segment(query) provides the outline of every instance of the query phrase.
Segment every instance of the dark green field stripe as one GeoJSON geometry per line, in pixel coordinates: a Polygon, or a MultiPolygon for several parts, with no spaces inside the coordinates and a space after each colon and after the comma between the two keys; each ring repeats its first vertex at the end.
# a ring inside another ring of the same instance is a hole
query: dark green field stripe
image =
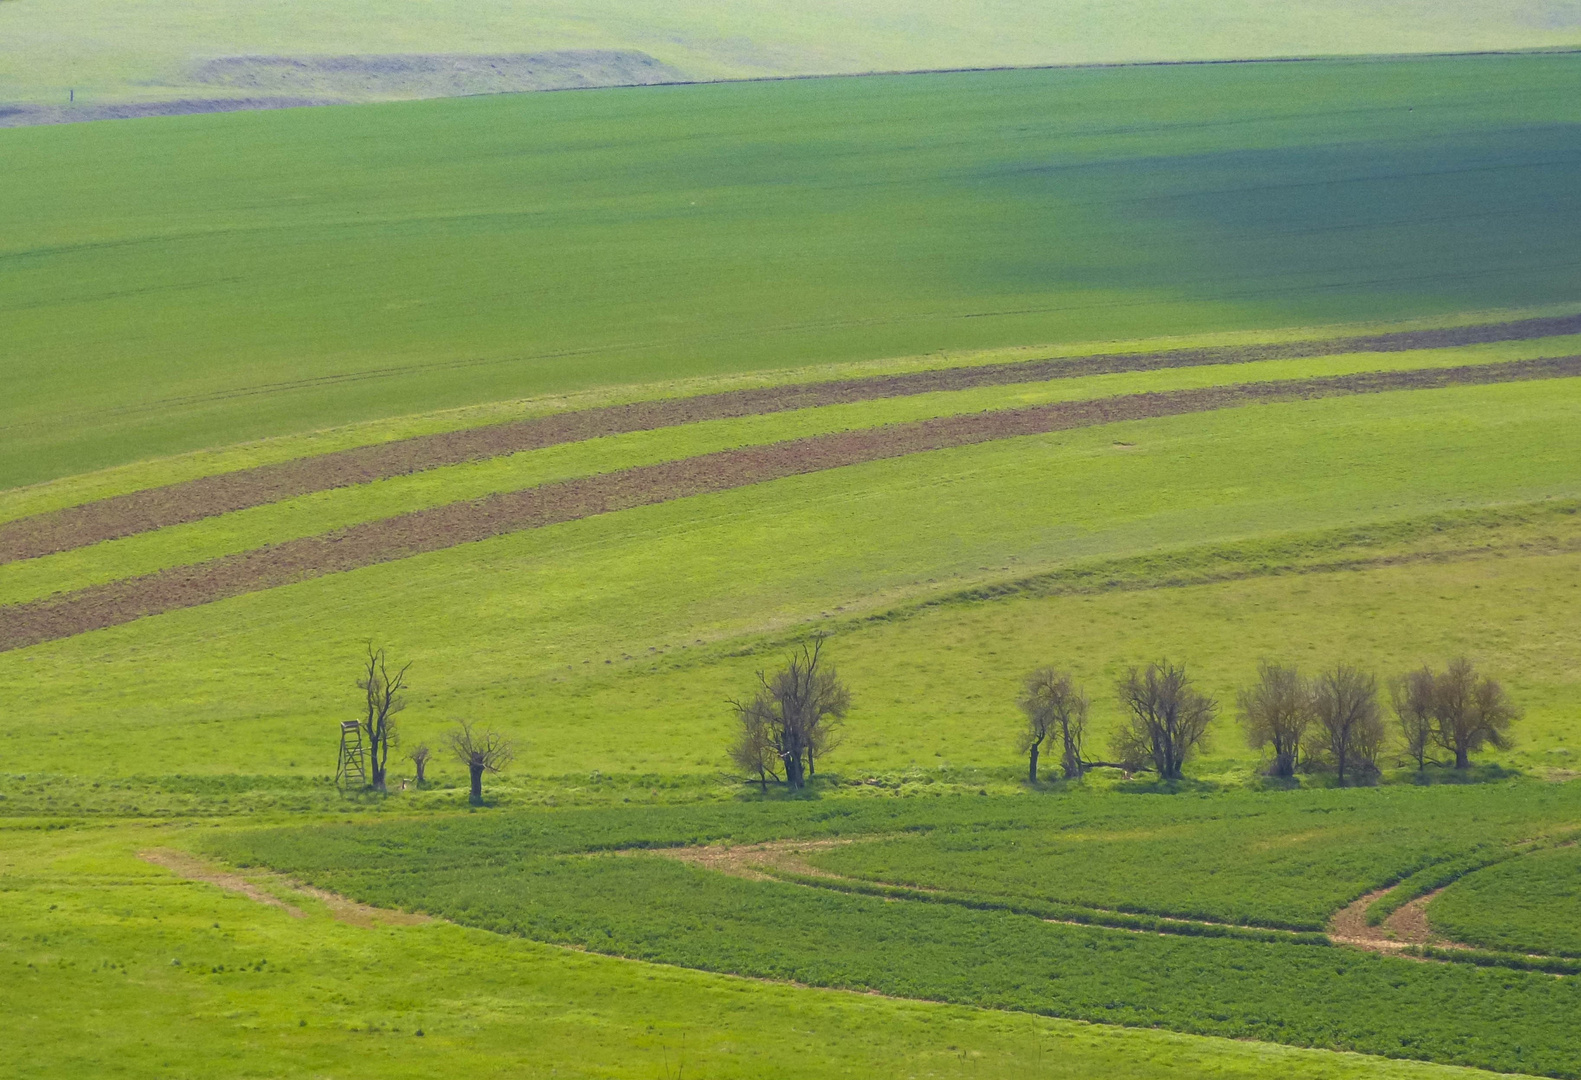
{"type": "Polygon", "coordinates": [[[0,652],[122,624],[139,618],[534,528],[804,474],[933,450],[1118,422],[1217,410],[1251,404],[1403,390],[1581,376],[1581,356],[1449,368],[1369,373],[1138,394],[953,416],[747,447],[569,480],[403,514],[190,565],[86,588],[57,598],[0,608],[0,652]]]}
{"type": "Polygon", "coordinates": [[[0,564],[38,557],[321,491],[593,438],[695,423],[873,400],[1094,375],[1371,352],[1382,353],[1476,345],[1581,333],[1581,315],[1365,336],[1042,360],[916,372],[891,376],[750,389],[589,409],[526,420],[413,437],[233,472],[130,493],[0,524],[0,564]]]}

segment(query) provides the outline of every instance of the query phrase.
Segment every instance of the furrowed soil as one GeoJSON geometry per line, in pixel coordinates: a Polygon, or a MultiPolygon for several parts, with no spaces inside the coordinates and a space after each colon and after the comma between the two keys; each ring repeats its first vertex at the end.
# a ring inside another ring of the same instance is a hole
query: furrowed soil
{"type": "Polygon", "coordinates": [[[1371,352],[1384,353],[1528,340],[1581,332],[1581,314],[1452,328],[1243,346],[1212,347],[1131,354],[1111,354],[934,370],[884,377],[738,390],[709,395],[611,406],[386,442],[144,490],[0,524],[0,564],[43,556],[321,491],[600,437],[708,421],[931,393],[1106,374],[1371,352]]]}
{"type": "Polygon", "coordinates": [[[413,512],[195,564],[95,586],[56,598],[0,608],[0,652],[130,622],[142,617],[439,550],[508,533],[793,476],[928,451],[1131,420],[1165,417],[1255,404],[1382,392],[1581,376],[1581,355],[1439,369],[1370,373],[1137,394],[939,418],[736,449],[566,481],[413,512]]]}

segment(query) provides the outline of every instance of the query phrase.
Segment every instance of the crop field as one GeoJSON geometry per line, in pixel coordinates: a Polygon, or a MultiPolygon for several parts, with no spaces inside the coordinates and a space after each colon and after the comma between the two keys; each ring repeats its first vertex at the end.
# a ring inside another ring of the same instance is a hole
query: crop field
{"type": "MultiPolygon", "coordinates": [[[[21,1076],[826,1076],[1581,1077],[1581,785],[1581,199],[1581,55],[1551,54],[976,72],[595,90],[0,129],[0,373],[0,1028],[21,1076]],[[1290,777],[1244,736],[1237,701],[1266,661],[1376,675],[1383,722],[1374,767],[1344,779],[1312,741],[1290,777]],[[745,698],[814,637],[851,699],[806,791],[748,775],[732,752],[745,698]],[[1390,711],[1392,679],[1465,656],[1509,695],[1512,737],[1414,758],[1390,711]],[[1181,663],[1214,714],[1181,779],[1158,779],[1123,753],[1128,672],[1161,659],[1181,663]],[[369,645],[408,670],[387,792],[334,781],[340,724],[361,714],[369,645]],[[1053,751],[1030,781],[1018,699],[1029,672],[1051,664],[1086,695],[1087,775],[1064,779],[1053,751]],[[468,770],[448,749],[459,719],[510,743],[516,755],[469,806],[468,770]]],[[[1529,32],[1458,6],[1488,44],[1561,44],[1562,19],[1529,32]]],[[[636,47],[598,26],[616,4],[531,49],[636,47]]],[[[740,75],[701,37],[659,61],[740,75]]],[[[697,4],[670,15],[678,26],[729,21],[697,4]]],[[[256,27],[287,41],[288,4],[256,27]]],[[[788,47],[772,63],[824,71],[788,47]]]]}
{"type": "Polygon", "coordinates": [[[1076,795],[1034,802],[964,797],[864,806],[846,814],[815,807],[557,815],[264,833],[222,843],[219,850],[242,864],[261,862],[361,900],[447,916],[466,925],[681,966],[920,998],[1512,1070],[1571,1075],[1577,1070],[1572,1024],[1581,983],[1541,974],[1378,956],[1300,939],[1258,940],[1212,934],[1155,933],[1066,925],[986,902],[1012,894],[1035,909],[1036,899],[1093,901],[1186,916],[1305,923],[1294,914],[1328,914],[1370,887],[1389,883],[1423,860],[1443,859],[1448,837],[1468,846],[1501,843],[1553,828],[1556,839],[1581,828],[1581,806],[1568,788],[1426,789],[1375,793],[1323,793],[1133,800],[1076,795]],[[845,842],[814,849],[810,865],[892,882],[925,882],[932,894],[897,900],[736,876],[658,856],[690,841],[833,836],[845,842]],[[1223,867],[1227,881],[1204,873],[1210,853],[1246,859],[1223,867]],[[1071,877],[1094,872],[1109,874],[1102,885],[1071,877]],[[1438,838],[1422,834],[1423,821],[1443,829],[1438,838]],[[1491,1015],[1486,1023],[1465,1022],[1480,1009],[1491,1015]]]}

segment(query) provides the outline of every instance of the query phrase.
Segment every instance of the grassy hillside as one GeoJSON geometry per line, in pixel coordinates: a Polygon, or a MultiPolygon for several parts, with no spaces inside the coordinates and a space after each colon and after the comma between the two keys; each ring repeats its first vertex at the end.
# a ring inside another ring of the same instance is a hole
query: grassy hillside
{"type": "Polygon", "coordinates": [[[552,391],[961,349],[1445,316],[1467,310],[1571,304],[1577,294],[1575,164],[1581,59],[1553,57],[1024,72],[607,91],[0,131],[11,178],[0,214],[0,310],[8,323],[0,359],[16,376],[0,414],[7,445],[0,485],[11,486],[224,442],[552,391]]]}
{"type": "MultiPolygon", "coordinates": [[[[1441,52],[1575,45],[1581,38],[1574,9],[1562,2],[1477,4],[1461,0],[1435,5],[1430,18],[1410,3],[1330,0],[1297,8],[1255,0],[1210,4],[1200,1],[1036,4],[1010,0],[968,12],[938,0],[847,5],[824,2],[798,5],[793,12],[762,0],[720,0],[664,5],[627,0],[521,5],[498,0],[394,0],[325,6],[290,1],[262,9],[228,0],[96,0],[62,5],[10,0],[0,10],[0,102],[64,103],[71,86],[85,108],[110,102],[247,96],[247,90],[203,80],[201,61],[229,56],[464,53],[499,54],[595,49],[639,50],[700,79],[993,66],[1436,51],[1441,52]]],[[[306,96],[344,96],[346,86],[306,84],[306,96]]]]}

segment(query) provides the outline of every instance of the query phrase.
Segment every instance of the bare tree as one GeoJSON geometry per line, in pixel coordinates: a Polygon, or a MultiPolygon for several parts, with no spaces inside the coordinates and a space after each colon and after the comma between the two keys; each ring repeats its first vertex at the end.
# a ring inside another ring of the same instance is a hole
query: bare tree
{"type": "Polygon", "coordinates": [[[814,773],[816,759],[838,746],[840,736],[839,725],[848,710],[850,695],[833,668],[824,664],[822,654],[823,637],[819,635],[790,657],[786,667],[769,678],[763,671],[758,673],[759,689],[750,701],[730,700],[741,728],[731,756],[766,785],[766,777],[782,771],[787,785],[800,790],[814,773]]]}
{"type": "Polygon", "coordinates": [[[425,744],[420,744],[406,755],[413,762],[416,773],[416,783],[420,786],[425,783],[425,772],[426,766],[431,756],[431,749],[425,744]]]}
{"type": "Polygon", "coordinates": [[[1391,703],[1406,752],[1417,764],[1419,772],[1424,771],[1434,732],[1437,688],[1435,675],[1431,669],[1424,667],[1392,680],[1390,684],[1391,703]]]}
{"type": "Polygon", "coordinates": [[[1273,753],[1272,774],[1281,777],[1292,777],[1299,762],[1299,753],[1308,728],[1313,718],[1313,691],[1311,683],[1295,668],[1276,665],[1265,660],[1259,663],[1257,683],[1239,690],[1237,697],[1238,709],[1250,745],[1259,751],[1269,747],[1273,753]]]}
{"type": "Polygon", "coordinates": [[[457,759],[469,770],[470,782],[469,802],[475,806],[483,804],[482,781],[485,772],[498,773],[514,759],[514,753],[510,743],[493,730],[482,734],[475,732],[471,721],[457,720],[458,730],[450,732],[447,737],[449,744],[457,759]]]}
{"type": "Polygon", "coordinates": [[[1317,677],[1314,689],[1314,704],[1321,745],[1334,759],[1340,784],[1344,784],[1347,773],[1376,771],[1376,758],[1383,739],[1384,731],[1375,676],[1352,666],[1341,664],[1317,677]]]}
{"type": "Polygon", "coordinates": [[[1128,715],[1126,725],[1116,733],[1113,745],[1115,755],[1130,768],[1143,768],[1150,764],[1162,779],[1180,779],[1184,763],[1204,739],[1207,727],[1218,713],[1218,703],[1192,687],[1185,668],[1162,660],[1142,670],[1133,667],[1117,688],[1122,703],[1128,715]]]}
{"type": "Polygon", "coordinates": [[[1470,767],[1469,755],[1487,744],[1501,750],[1509,747],[1508,729],[1520,714],[1499,683],[1489,677],[1479,677],[1469,659],[1462,657],[1451,662],[1444,673],[1435,679],[1433,738],[1440,746],[1454,754],[1456,770],[1470,767]]]}
{"type": "Polygon", "coordinates": [[[370,640],[367,645],[364,675],[356,685],[365,692],[365,715],[361,725],[367,738],[372,786],[379,791],[386,790],[386,771],[390,747],[398,742],[393,717],[405,708],[406,704],[402,691],[406,689],[405,676],[410,667],[410,662],[392,674],[388,671],[385,648],[375,650],[370,640]]]}
{"type": "Polygon", "coordinates": [[[1045,666],[1033,672],[1026,678],[1018,703],[1028,722],[1021,732],[1021,750],[1029,754],[1029,782],[1037,783],[1040,752],[1046,741],[1060,752],[1062,769],[1067,780],[1080,778],[1085,768],[1082,752],[1089,702],[1086,696],[1076,688],[1070,675],[1045,666]]]}

